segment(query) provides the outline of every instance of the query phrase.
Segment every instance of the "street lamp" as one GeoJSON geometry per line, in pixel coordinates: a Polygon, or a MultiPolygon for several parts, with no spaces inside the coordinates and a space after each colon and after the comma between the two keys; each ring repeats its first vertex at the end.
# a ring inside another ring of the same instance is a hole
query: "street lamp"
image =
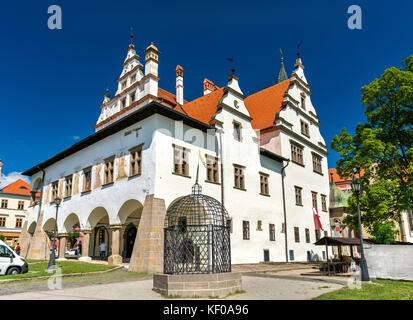
{"type": "Polygon", "coordinates": [[[61,199],[58,197],[56,197],[54,203],[55,201],[56,209],[55,224],[53,240],[52,246],[52,250],[49,261],[48,268],[49,269],[54,269],[55,267],[55,251],[57,232],[57,223],[58,213],[58,209],[61,203],[61,199]]]}
{"type": "Polygon", "coordinates": [[[360,273],[361,281],[366,281],[366,282],[370,281],[367,265],[364,254],[363,239],[362,230],[361,217],[359,203],[359,198],[361,194],[362,190],[361,191],[360,173],[360,169],[361,168],[357,167],[353,169],[354,174],[351,186],[356,196],[357,200],[357,209],[359,229],[360,247],[361,252],[360,267],[360,273]],[[358,173],[358,179],[356,179],[356,173],[358,173]]]}

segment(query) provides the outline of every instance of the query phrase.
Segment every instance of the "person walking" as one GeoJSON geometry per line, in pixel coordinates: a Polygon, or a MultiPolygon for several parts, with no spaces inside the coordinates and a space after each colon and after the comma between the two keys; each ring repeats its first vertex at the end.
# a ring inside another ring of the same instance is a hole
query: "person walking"
{"type": "Polygon", "coordinates": [[[16,254],[20,256],[21,248],[20,244],[18,242],[15,248],[15,252],[18,253],[16,254]]]}
{"type": "Polygon", "coordinates": [[[107,243],[103,242],[99,245],[100,247],[100,254],[101,260],[104,260],[106,255],[106,244],[107,243]]]}

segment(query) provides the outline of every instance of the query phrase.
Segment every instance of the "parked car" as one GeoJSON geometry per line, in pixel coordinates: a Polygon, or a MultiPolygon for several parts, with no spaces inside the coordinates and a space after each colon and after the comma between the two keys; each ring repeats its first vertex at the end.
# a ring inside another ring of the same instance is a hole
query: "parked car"
{"type": "Polygon", "coordinates": [[[78,257],[78,253],[77,249],[69,249],[71,250],[67,250],[65,253],[65,257],[66,256],[69,258],[74,258],[78,257]]]}
{"type": "Polygon", "coordinates": [[[21,257],[14,252],[7,244],[0,240],[0,275],[13,275],[23,273],[28,273],[28,265],[26,261],[21,257]]]}

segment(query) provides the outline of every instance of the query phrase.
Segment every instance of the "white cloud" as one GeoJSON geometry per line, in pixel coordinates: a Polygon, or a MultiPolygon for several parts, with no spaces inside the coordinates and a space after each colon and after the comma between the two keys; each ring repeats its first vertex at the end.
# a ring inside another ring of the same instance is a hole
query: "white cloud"
{"type": "Polygon", "coordinates": [[[30,184],[31,183],[29,177],[27,176],[22,175],[21,172],[11,172],[7,175],[6,175],[2,173],[1,176],[0,185],[0,189],[1,189],[13,182],[19,179],[21,179],[25,181],[30,184]]]}

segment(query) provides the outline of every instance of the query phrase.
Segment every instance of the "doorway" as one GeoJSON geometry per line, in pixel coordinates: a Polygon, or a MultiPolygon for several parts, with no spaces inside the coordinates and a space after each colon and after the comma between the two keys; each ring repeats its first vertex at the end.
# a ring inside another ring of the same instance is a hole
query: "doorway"
{"type": "Polygon", "coordinates": [[[129,226],[127,230],[126,229],[125,248],[125,259],[130,259],[132,254],[133,249],[135,240],[136,239],[137,229],[135,226],[129,226]]]}

